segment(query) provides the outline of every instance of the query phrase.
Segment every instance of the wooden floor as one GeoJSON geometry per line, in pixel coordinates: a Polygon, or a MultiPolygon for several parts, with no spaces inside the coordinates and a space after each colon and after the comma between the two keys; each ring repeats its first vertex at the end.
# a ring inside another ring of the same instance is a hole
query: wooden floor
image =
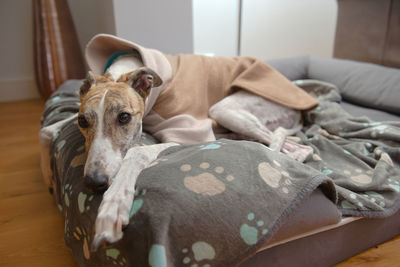
{"type": "Polygon", "coordinates": [[[53,198],[49,193],[42,179],[39,164],[39,155],[38,134],[40,118],[43,108],[43,104],[40,100],[9,103],[0,103],[0,266],[77,266],[70,251],[64,244],[63,236],[64,226],[64,220],[57,207],[53,198]]]}
{"type": "MultiPolygon", "coordinates": [[[[48,192],[46,187],[42,181],[39,165],[39,154],[38,135],[40,116],[43,109],[43,103],[38,100],[31,100],[11,103],[0,103],[0,266],[16,266],[20,267],[29,266],[76,266],[70,251],[64,244],[63,235],[64,221],[56,206],[52,196],[48,192]]],[[[400,236],[376,248],[373,248],[348,260],[337,265],[341,267],[348,266],[400,266],[400,236]]]]}

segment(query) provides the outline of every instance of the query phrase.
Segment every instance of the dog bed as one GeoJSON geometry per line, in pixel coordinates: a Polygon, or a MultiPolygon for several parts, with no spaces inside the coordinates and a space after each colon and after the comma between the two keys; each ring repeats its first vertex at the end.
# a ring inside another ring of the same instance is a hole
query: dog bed
{"type": "MultiPolygon", "coordinates": [[[[230,266],[238,265],[255,266],[261,262],[277,266],[296,262],[304,265],[318,262],[324,256],[309,256],[295,251],[305,251],[303,246],[287,250],[287,246],[312,239],[310,246],[315,248],[321,237],[331,232],[378,220],[393,223],[398,216],[400,201],[400,149],[399,96],[400,71],[369,64],[312,57],[302,57],[268,62],[305,90],[319,98],[320,106],[305,114],[306,126],[297,136],[299,141],[314,148],[314,154],[301,164],[258,143],[245,141],[219,140],[209,143],[173,147],[163,152],[156,161],[139,176],[129,224],[124,230],[124,238],[118,242],[101,247],[95,252],[90,249],[93,233],[93,226],[102,196],[88,192],[83,185],[83,167],[86,158],[83,139],[75,122],[65,125],[53,141],[51,148],[52,186],[50,190],[54,195],[61,213],[65,216],[65,240],[80,266],[114,265],[121,266],[230,266]],[[290,251],[297,256],[285,261],[281,258],[283,251],[290,251]],[[368,114],[373,120],[365,117],[354,117],[347,112],[357,115],[368,114]],[[374,219],[355,220],[354,215],[374,219]]],[[[78,89],[82,81],[72,80],[63,84],[47,102],[41,125],[46,126],[76,113],[79,108],[78,89]]],[[[326,258],[325,264],[332,264],[359,251],[349,249],[348,253],[336,254],[326,258]]],[[[374,240],[379,242],[399,233],[399,229],[392,226],[389,237],[378,236],[374,240]]],[[[144,132],[141,144],[152,144],[158,141],[144,132]]],[[[377,244],[371,240],[367,245],[377,244]]]]}

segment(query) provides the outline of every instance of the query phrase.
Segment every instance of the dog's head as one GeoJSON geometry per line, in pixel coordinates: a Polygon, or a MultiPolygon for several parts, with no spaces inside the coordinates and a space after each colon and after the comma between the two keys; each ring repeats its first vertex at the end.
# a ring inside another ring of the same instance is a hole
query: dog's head
{"type": "Polygon", "coordinates": [[[103,76],[98,76],[90,72],[84,82],[80,89],[80,93],[81,105],[79,110],[78,121],[79,128],[86,140],[85,143],[86,150],[88,155],[84,170],[85,185],[89,188],[95,191],[105,191],[113,178],[119,170],[122,160],[129,148],[139,141],[142,131],[142,120],[144,112],[145,101],[152,87],[160,86],[162,82],[160,78],[155,72],[148,68],[144,67],[123,75],[116,81],[107,73],[103,76]]]}

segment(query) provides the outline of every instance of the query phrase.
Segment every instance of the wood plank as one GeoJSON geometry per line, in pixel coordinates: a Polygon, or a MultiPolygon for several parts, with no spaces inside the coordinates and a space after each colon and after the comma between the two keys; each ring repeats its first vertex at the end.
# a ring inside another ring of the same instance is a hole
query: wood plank
{"type": "Polygon", "coordinates": [[[29,194],[42,193],[48,193],[44,184],[40,169],[37,168],[33,169],[29,169],[21,171],[5,174],[0,174],[0,183],[3,188],[7,188],[7,190],[0,190],[0,199],[12,198],[22,196],[29,194]],[[25,178],[30,176],[30,179],[25,178]]]}
{"type": "Polygon", "coordinates": [[[58,209],[53,198],[49,193],[42,179],[39,163],[38,131],[40,127],[40,117],[44,107],[43,102],[39,100],[5,103],[0,103],[0,230],[0,266],[77,266],[70,251],[64,243],[64,219],[58,209]]]}
{"type": "Polygon", "coordinates": [[[6,198],[1,200],[0,209],[0,214],[7,214],[7,218],[0,218],[0,240],[7,240],[7,242],[0,243],[0,262],[8,266],[27,266],[31,264],[45,266],[73,266],[74,262],[70,252],[64,244],[63,236],[64,224],[64,219],[56,207],[52,198],[47,191],[38,193],[6,198]]]}
{"type": "Polygon", "coordinates": [[[400,252],[399,254],[400,246],[400,236],[399,236],[385,243],[378,246],[365,251],[339,264],[335,265],[337,267],[351,267],[358,266],[362,267],[366,266],[369,267],[389,267],[400,266],[400,252]]]}

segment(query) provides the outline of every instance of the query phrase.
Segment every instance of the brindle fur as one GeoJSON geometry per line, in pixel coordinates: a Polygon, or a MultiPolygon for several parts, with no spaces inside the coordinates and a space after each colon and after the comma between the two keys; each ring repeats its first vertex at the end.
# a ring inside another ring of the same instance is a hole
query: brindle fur
{"type": "MultiPolygon", "coordinates": [[[[84,116],[90,126],[86,128],[79,127],[86,140],[85,144],[86,150],[89,152],[96,137],[100,135],[103,140],[111,143],[112,150],[116,153],[118,158],[122,159],[125,155],[128,149],[132,147],[139,140],[142,130],[142,120],[144,112],[144,102],[152,86],[157,86],[161,84],[161,79],[152,71],[147,68],[141,68],[132,72],[122,75],[116,82],[107,72],[104,76],[94,75],[90,71],[80,90],[80,94],[81,104],[79,112],[79,116],[84,116]],[[118,116],[122,113],[127,113],[131,115],[131,121],[125,125],[118,122],[118,116]]],[[[85,168],[85,176],[104,176],[108,179],[114,176],[119,167],[119,163],[111,168],[107,160],[95,160],[95,165],[85,168]]],[[[93,157],[102,157],[102,155],[93,155],[93,157]]]]}

